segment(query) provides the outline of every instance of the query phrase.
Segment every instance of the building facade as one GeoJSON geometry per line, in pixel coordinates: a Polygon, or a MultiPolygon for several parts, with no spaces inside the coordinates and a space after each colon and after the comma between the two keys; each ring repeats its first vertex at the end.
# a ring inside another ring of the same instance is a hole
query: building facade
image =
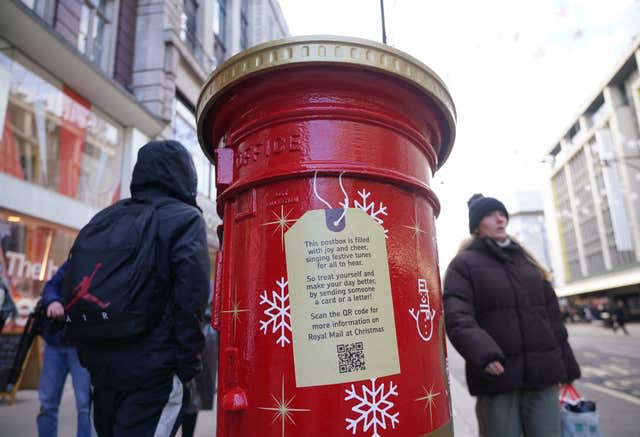
{"type": "Polygon", "coordinates": [[[610,77],[571,124],[547,155],[551,164],[550,187],[551,195],[550,216],[554,218],[559,262],[555,270],[560,272],[563,279],[558,289],[559,296],[575,296],[574,301],[596,300],[601,307],[612,306],[618,300],[623,300],[635,317],[640,316],[640,74],[638,66],[640,59],[640,41],[637,41],[610,77]]]}
{"type": "Polygon", "coordinates": [[[139,148],[151,139],[176,138],[191,151],[198,174],[198,201],[205,214],[211,254],[217,250],[216,226],[219,222],[215,207],[215,171],[201,151],[197,141],[194,110],[200,88],[213,69],[236,52],[267,39],[287,36],[288,30],[277,1],[253,0],[7,0],[0,3],[0,149],[0,272],[10,284],[11,291],[23,317],[34,307],[44,283],[64,260],[78,231],[99,210],[128,195],[131,173],[139,148]]]}
{"type": "Polygon", "coordinates": [[[529,191],[516,191],[510,200],[508,198],[509,218],[509,224],[508,226],[509,234],[516,238],[536,259],[539,263],[549,271],[553,270],[552,262],[550,257],[542,194],[540,191],[527,190],[529,191]]]}

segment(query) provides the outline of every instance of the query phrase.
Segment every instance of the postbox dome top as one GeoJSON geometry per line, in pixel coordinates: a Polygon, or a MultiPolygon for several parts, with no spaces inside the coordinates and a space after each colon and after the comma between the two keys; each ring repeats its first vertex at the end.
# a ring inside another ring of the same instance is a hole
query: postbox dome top
{"type": "Polygon", "coordinates": [[[357,66],[380,72],[400,79],[414,86],[428,96],[436,104],[447,124],[447,136],[441,145],[438,155],[438,168],[442,165],[450,153],[455,137],[456,109],[449,91],[440,77],[426,65],[408,54],[387,45],[360,38],[324,35],[314,35],[279,39],[254,46],[233,56],[222,64],[211,73],[201,90],[196,108],[197,131],[200,145],[208,156],[205,144],[205,124],[206,114],[226,91],[246,78],[268,71],[289,66],[299,66],[316,64],[357,66]]]}

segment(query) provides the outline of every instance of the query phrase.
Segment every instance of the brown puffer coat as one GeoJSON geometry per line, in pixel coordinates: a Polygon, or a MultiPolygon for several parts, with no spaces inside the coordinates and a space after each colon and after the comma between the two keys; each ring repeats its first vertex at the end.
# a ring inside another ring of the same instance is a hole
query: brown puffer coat
{"type": "Polygon", "coordinates": [[[580,377],[580,370],[567,339],[567,332],[563,324],[556,295],[550,283],[543,279],[539,271],[525,256],[519,245],[512,243],[503,249],[489,238],[475,238],[469,247],[458,254],[449,265],[444,279],[444,307],[447,334],[454,346],[466,361],[466,372],[467,384],[472,395],[494,395],[521,389],[541,389],[556,383],[572,381],[580,377]],[[500,361],[506,371],[501,376],[493,376],[484,371],[486,365],[495,360],[500,361]]]}

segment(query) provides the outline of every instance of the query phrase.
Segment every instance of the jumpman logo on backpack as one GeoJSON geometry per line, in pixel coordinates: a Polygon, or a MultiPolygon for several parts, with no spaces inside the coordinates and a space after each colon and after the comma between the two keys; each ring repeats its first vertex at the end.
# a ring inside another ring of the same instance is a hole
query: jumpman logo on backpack
{"type": "MultiPolygon", "coordinates": [[[[159,322],[165,310],[170,290],[158,270],[158,221],[155,203],[138,199],[127,199],[118,202],[97,214],[79,233],[73,245],[69,258],[69,273],[65,275],[63,291],[63,304],[65,308],[66,322],[63,337],[66,342],[77,344],[105,344],[131,341],[146,333],[159,322]]],[[[159,207],[176,201],[172,200],[159,203],[159,207]]]]}
{"type": "Polygon", "coordinates": [[[92,273],[88,276],[84,276],[80,283],[74,287],[73,292],[74,297],[65,307],[66,312],[80,299],[86,300],[90,302],[94,303],[100,307],[100,308],[105,309],[110,305],[110,302],[104,302],[89,292],[90,287],[95,275],[97,271],[103,264],[99,262],[100,263],[96,263],[95,267],[92,273]]]}

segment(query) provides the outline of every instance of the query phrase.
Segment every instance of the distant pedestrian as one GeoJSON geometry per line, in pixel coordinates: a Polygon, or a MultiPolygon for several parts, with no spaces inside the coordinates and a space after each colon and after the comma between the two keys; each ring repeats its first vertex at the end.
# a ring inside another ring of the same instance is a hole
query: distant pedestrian
{"type": "Polygon", "coordinates": [[[152,141],[140,149],[133,172],[131,186],[132,198],[123,200],[97,214],[79,234],[71,250],[69,284],[65,300],[67,312],[65,334],[78,343],[80,360],[89,370],[93,387],[95,429],[100,437],[159,436],[174,436],[182,421],[189,393],[186,387],[201,367],[201,353],[204,341],[200,326],[209,288],[209,261],[204,218],[196,203],[197,177],[191,154],[177,141],[152,141]]]}
{"type": "Polygon", "coordinates": [[[594,319],[594,312],[591,306],[589,307],[585,307],[584,310],[584,317],[587,322],[591,324],[594,319]]]}
{"type": "Polygon", "coordinates": [[[558,401],[558,383],[570,382],[580,377],[580,370],[568,341],[557,298],[549,280],[549,275],[522,246],[509,237],[506,231],[509,215],[503,203],[496,199],[476,194],[469,201],[469,238],[449,265],[444,280],[444,302],[446,329],[452,343],[466,361],[466,378],[470,394],[477,396],[476,411],[480,435],[486,437],[561,437],[561,419],[558,401]]]}
{"type": "Polygon", "coordinates": [[[617,328],[620,328],[626,335],[630,335],[626,327],[627,315],[623,300],[618,300],[616,306],[616,307],[613,311],[613,322],[612,326],[614,332],[617,332],[617,328]]]}
{"type": "Polygon", "coordinates": [[[44,324],[44,330],[42,335],[45,341],[42,369],[39,382],[38,391],[40,403],[40,411],[37,417],[38,437],[57,437],[58,423],[58,411],[67,375],[71,374],[76,403],[77,417],[77,437],[88,437],[92,435],[92,430],[90,418],[90,377],[88,371],[80,365],[76,348],[64,342],[62,338],[62,331],[64,312],[64,308],[62,304],[62,280],[69,263],[65,262],[45,285],[42,295],[42,306],[48,319],[44,324]]]}
{"type": "Polygon", "coordinates": [[[1,332],[6,321],[10,319],[15,319],[17,313],[17,309],[11,295],[10,287],[8,279],[5,275],[6,269],[6,260],[3,247],[0,239],[0,332],[1,332]]]}

